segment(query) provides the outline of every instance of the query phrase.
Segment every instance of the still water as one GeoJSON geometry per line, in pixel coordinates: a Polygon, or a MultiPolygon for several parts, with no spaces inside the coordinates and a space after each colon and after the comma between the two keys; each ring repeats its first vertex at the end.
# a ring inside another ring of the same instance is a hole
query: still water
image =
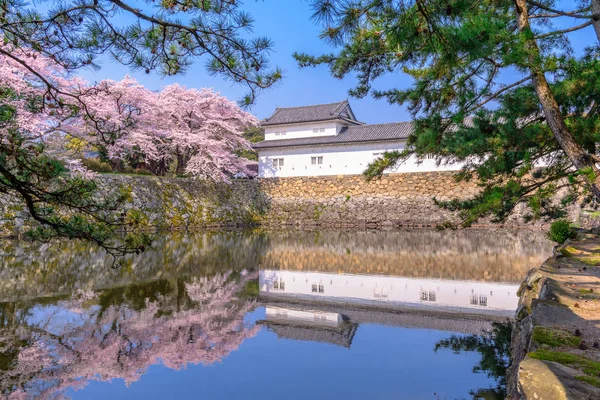
{"type": "Polygon", "coordinates": [[[212,232],[200,234],[177,234],[158,237],[151,250],[129,260],[118,270],[107,268],[102,254],[92,247],[78,242],[47,244],[4,241],[0,251],[0,395],[9,398],[48,398],[115,399],[119,398],[288,399],[391,399],[503,399],[510,338],[509,317],[515,312],[517,287],[528,269],[539,265],[552,249],[542,232],[474,230],[447,232],[415,230],[350,232],[328,231],[212,232]]]}

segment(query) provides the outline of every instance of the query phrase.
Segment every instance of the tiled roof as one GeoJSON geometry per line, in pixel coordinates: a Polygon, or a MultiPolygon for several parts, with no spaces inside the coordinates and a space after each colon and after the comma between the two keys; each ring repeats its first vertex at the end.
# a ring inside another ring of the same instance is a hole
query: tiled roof
{"type": "Polygon", "coordinates": [[[395,123],[365,125],[351,126],[343,128],[337,135],[288,139],[268,140],[256,143],[252,146],[256,149],[291,147],[318,145],[381,141],[407,139],[412,132],[413,126],[413,122],[399,122],[395,123]]]}
{"type": "Polygon", "coordinates": [[[258,322],[267,326],[269,330],[273,332],[280,338],[296,340],[329,343],[345,347],[350,348],[352,341],[357,329],[358,325],[348,323],[339,328],[334,329],[321,327],[308,324],[305,325],[266,320],[258,322]]]}
{"type": "Polygon", "coordinates": [[[312,300],[308,303],[297,303],[295,298],[288,294],[266,295],[262,291],[260,295],[265,305],[271,304],[269,298],[276,299],[278,307],[314,310],[316,308],[321,311],[338,313],[344,315],[350,325],[374,324],[410,328],[427,329],[458,332],[468,334],[479,334],[490,331],[493,327],[492,323],[504,321],[506,317],[500,313],[495,313],[491,310],[477,309],[468,310],[463,313],[456,309],[445,307],[428,308],[426,313],[422,312],[423,308],[410,306],[395,308],[384,302],[366,304],[359,307],[353,307],[349,304],[336,304],[323,297],[312,300]]]}
{"type": "Polygon", "coordinates": [[[343,115],[342,113],[348,105],[348,101],[346,100],[341,102],[326,104],[306,106],[286,108],[277,108],[273,115],[261,122],[261,126],[300,123],[320,121],[326,121],[340,119],[344,119],[355,122],[353,119],[343,115]]]}

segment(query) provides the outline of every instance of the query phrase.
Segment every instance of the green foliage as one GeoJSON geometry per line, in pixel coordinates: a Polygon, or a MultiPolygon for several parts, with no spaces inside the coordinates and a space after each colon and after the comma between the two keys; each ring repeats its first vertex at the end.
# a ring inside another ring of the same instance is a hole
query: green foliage
{"type": "Polygon", "coordinates": [[[599,377],[591,376],[587,376],[583,375],[581,376],[576,376],[575,379],[579,380],[593,386],[598,387],[600,388],[600,379],[599,377]]]}
{"type": "MultiPolygon", "coordinates": [[[[356,77],[357,82],[349,94],[360,98],[369,94],[407,108],[414,118],[414,128],[405,151],[388,153],[368,166],[364,174],[370,179],[379,176],[388,168],[403,162],[410,156],[433,156],[437,162],[460,162],[464,164],[460,180],[477,180],[483,191],[467,201],[439,202],[462,213],[464,225],[469,225],[483,217],[492,216],[496,222],[504,221],[518,204],[525,204],[531,209],[528,219],[555,218],[564,212],[564,206],[581,199],[581,188],[586,196],[598,176],[597,167],[592,167],[596,143],[600,142],[600,52],[595,36],[590,34],[585,52],[577,55],[570,44],[570,37],[552,24],[555,16],[571,17],[527,2],[529,27],[518,27],[515,3],[511,1],[484,0],[475,2],[463,0],[401,1],[360,0],[313,0],[314,19],[323,26],[321,37],[336,49],[335,53],[321,55],[293,54],[301,68],[326,64],[335,78],[356,77]],[[556,137],[556,128],[545,121],[546,111],[542,106],[532,76],[539,72],[546,76],[563,121],[578,151],[578,165],[574,168],[574,158],[566,155],[556,137]],[[401,87],[374,87],[384,81],[377,79],[387,74],[405,74],[412,84],[401,87]]],[[[579,10],[567,10],[576,16],[573,31],[585,28],[575,25],[590,18],[590,8],[582,5],[579,10]]]]}
{"type": "Polygon", "coordinates": [[[249,280],[244,286],[244,287],[240,294],[240,298],[245,299],[247,298],[252,299],[257,299],[259,295],[259,284],[258,280],[249,280]]]}
{"type": "Polygon", "coordinates": [[[238,157],[245,158],[252,161],[258,161],[258,153],[254,151],[245,149],[242,149],[235,152],[235,153],[238,157]]]}
{"type": "Polygon", "coordinates": [[[82,161],[83,165],[90,170],[95,172],[102,173],[109,173],[113,171],[111,165],[105,162],[102,162],[100,159],[96,158],[84,158],[82,161]]]}
{"type": "Polygon", "coordinates": [[[2,1],[2,14],[0,18],[0,32],[6,44],[25,50],[33,50],[53,59],[70,71],[88,67],[99,68],[94,59],[100,54],[107,54],[116,62],[147,73],[153,71],[169,76],[186,72],[195,61],[205,57],[207,72],[243,86],[249,91],[239,102],[246,106],[253,104],[259,91],[270,87],[281,79],[282,75],[280,68],[270,68],[268,55],[272,47],[272,41],[265,37],[252,37],[253,19],[238,3],[227,0],[188,2],[167,1],[159,2],[152,8],[141,8],[121,2],[113,2],[102,0],[83,3],[73,0],[62,1],[49,0],[44,8],[17,0],[2,1]]]}
{"type": "Polygon", "coordinates": [[[561,330],[549,328],[540,327],[535,327],[532,335],[532,339],[539,344],[544,345],[551,347],[568,346],[578,346],[582,339],[568,332],[561,330]]]}
{"type": "Polygon", "coordinates": [[[244,132],[242,136],[247,140],[251,142],[252,143],[260,142],[264,140],[264,129],[260,127],[248,127],[244,132]]]}
{"type": "Polygon", "coordinates": [[[564,243],[568,239],[573,237],[572,224],[568,220],[562,219],[556,221],[551,224],[550,229],[548,233],[548,238],[551,240],[560,244],[564,243]]]}
{"type": "Polygon", "coordinates": [[[600,375],[600,362],[597,362],[585,357],[574,354],[541,349],[535,352],[529,353],[528,356],[532,358],[547,361],[552,361],[581,370],[589,375],[596,376],[600,375]]]}
{"type": "Polygon", "coordinates": [[[45,150],[45,143],[37,137],[19,129],[14,114],[4,113],[5,119],[0,121],[0,128],[5,129],[6,134],[0,139],[0,190],[21,199],[30,218],[40,224],[25,233],[33,240],[47,241],[57,237],[88,240],[98,245],[115,257],[115,263],[119,256],[138,251],[140,246],[149,246],[152,239],[145,235],[116,236],[116,232],[125,226],[125,213],[120,211],[120,207],[127,199],[127,194],[118,186],[110,188],[100,188],[94,180],[84,175],[70,171],[62,160],[51,157],[45,150]]]}
{"type": "Polygon", "coordinates": [[[137,168],[133,170],[133,174],[140,175],[147,175],[145,176],[153,175],[153,173],[147,169],[143,168],[137,168]]]}

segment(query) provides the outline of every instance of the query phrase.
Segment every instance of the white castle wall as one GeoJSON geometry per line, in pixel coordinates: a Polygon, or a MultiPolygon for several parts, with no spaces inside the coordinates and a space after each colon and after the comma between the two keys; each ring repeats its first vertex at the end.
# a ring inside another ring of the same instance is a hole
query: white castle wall
{"type": "MultiPolygon", "coordinates": [[[[269,149],[259,150],[259,177],[267,178],[274,177],[298,177],[340,175],[351,175],[362,174],[368,165],[387,151],[403,150],[405,146],[405,141],[391,141],[389,142],[382,142],[301,147],[269,149]],[[311,165],[311,157],[319,157],[323,157],[321,165],[311,165]],[[284,166],[272,166],[275,158],[284,160],[284,166]]],[[[436,165],[436,160],[428,158],[420,160],[413,156],[401,164],[386,172],[417,172],[450,171],[458,170],[463,166],[459,163],[442,165],[436,165]]]]}
{"type": "Polygon", "coordinates": [[[400,305],[442,308],[468,309],[477,313],[498,312],[511,316],[517,308],[518,299],[516,293],[519,285],[507,283],[498,283],[398,277],[379,275],[356,275],[277,270],[261,270],[259,276],[259,289],[261,294],[275,294],[281,296],[299,297],[361,304],[392,306],[400,305]]]}
{"type": "Polygon", "coordinates": [[[316,123],[287,125],[279,125],[275,127],[265,127],[265,140],[270,140],[289,139],[310,137],[329,136],[336,135],[343,126],[341,124],[334,122],[322,122],[320,123],[316,123]]]}

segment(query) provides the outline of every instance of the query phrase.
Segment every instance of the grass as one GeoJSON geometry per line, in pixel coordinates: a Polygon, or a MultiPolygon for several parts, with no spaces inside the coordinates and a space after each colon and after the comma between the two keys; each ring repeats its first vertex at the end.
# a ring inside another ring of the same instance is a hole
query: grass
{"type": "Polygon", "coordinates": [[[532,335],[532,339],[536,342],[542,345],[546,345],[550,347],[557,347],[565,345],[570,346],[578,346],[582,339],[568,332],[562,330],[540,327],[535,327],[532,335]]]}
{"type": "Polygon", "coordinates": [[[568,353],[552,351],[541,349],[540,350],[527,354],[532,358],[545,361],[550,361],[555,362],[575,368],[579,369],[588,375],[597,376],[600,372],[600,363],[578,355],[568,353]]]}
{"type": "Polygon", "coordinates": [[[592,294],[593,292],[593,290],[591,289],[580,289],[579,292],[581,294],[592,294]]]}
{"type": "Polygon", "coordinates": [[[563,246],[559,250],[563,256],[572,258],[577,260],[588,265],[595,266],[600,265],[600,253],[599,255],[600,248],[596,248],[592,249],[593,253],[588,252],[590,251],[583,252],[572,246],[563,246]]]}
{"type": "Polygon", "coordinates": [[[581,376],[576,376],[575,379],[582,381],[590,385],[600,388],[600,378],[592,376],[589,376],[583,375],[581,376]]]}

